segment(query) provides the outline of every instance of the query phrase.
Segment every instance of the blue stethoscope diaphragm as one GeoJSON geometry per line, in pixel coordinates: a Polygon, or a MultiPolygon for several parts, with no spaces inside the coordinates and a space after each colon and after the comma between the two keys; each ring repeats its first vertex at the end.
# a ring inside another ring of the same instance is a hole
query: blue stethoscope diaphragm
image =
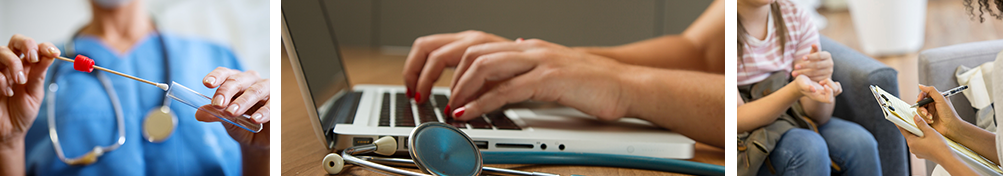
{"type": "Polygon", "coordinates": [[[418,168],[424,172],[434,175],[479,175],[483,165],[480,151],[476,147],[472,140],[465,133],[454,127],[443,123],[423,123],[414,129],[409,136],[408,141],[409,153],[418,168]]]}

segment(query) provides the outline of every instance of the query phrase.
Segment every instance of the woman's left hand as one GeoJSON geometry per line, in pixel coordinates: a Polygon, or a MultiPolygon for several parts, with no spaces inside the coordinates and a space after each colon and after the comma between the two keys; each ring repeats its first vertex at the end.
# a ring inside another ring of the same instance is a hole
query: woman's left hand
{"type": "Polygon", "coordinates": [[[924,136],[920,137],[915,135],[910,132],[899,127],[899,130],[906,140],[911,153],[914,153],[918,158],[931,160],[936,163],[942,163],[946,159],[952,159],[953,153],[946,143],[945,138],[938,132],[927,124],[923,119],[918,116],[914,116],[913,119],[917,127],[923,132],[924,136]]]}
{"type": "Polygon", "coordinates": [[[614,120],[625,115],[629,105],[625,99],[624,90],[621,84],[620,74],[628,70],[623,65],[611,59],[582,52],[563,46],[536,39],[489,43],[473,46],[468,48],[456,70],[449,107],[456,107],[451,113],[457,120],[468,120],[501,107],[506,104],[530,100],[554,102],[580,110],[585,113],[596,116],[603,120],[614,120]]]}
{"type": "MultiPolygon", "coordinates": [[[[203,84],[208,88],[218,88],[212,98],[212,106],[220,109],[224,109],[226,114],[231,115],[249,115],[254,123],[262,123],[263,129],[258,133],[253,133],[228,123],[222,123],[232,138],[240,143],[244,147],[253,147],[261,149],[265,149],[269,148],[270,115],[269,101],[270,103],[270,92],[269,79],[263,79],[258,76],[257,72],[253,71],[240,72],[242,71],[221,67],[218,67],[207,75],[203,80],[203,84]]],[[[221,121],[209,113],[200,110],[196,113],[196,117],[199,121],[210,122],[221,121]]]]}

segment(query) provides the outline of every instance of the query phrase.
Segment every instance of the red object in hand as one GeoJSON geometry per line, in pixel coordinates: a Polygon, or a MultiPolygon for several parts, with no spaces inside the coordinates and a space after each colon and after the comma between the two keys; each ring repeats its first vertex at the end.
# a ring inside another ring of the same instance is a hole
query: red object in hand
{"type": "Polygon", "coordinates": [[[96,63],[91,59],[85,56],[81,55],[77,55],[75,59],[74,60],[74,69],[82,72],[86,72],[89,73],[93,71],[93,67],[96,63]]]}

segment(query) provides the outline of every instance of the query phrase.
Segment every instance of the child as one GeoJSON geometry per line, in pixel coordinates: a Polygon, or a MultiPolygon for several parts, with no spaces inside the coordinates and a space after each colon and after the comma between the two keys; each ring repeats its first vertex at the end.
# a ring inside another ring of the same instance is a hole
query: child
{"type": "Polygon", "coordinates": [[[738,5],[739,22],[738,31],[740,57],[737,74],[738,88],[740,96],[737,123],[739,135],[739,175],[827,175],[831,174],[854,175],[879,175],[881,171],[876,142],[871,134],[859,125],[837,118],[831,118],[835,98],[842,90],[840,84],[831,80],[832,62],[830,53],[818,50],[818,34],[808,14],[785,0],[739,0],[738,5]]]}

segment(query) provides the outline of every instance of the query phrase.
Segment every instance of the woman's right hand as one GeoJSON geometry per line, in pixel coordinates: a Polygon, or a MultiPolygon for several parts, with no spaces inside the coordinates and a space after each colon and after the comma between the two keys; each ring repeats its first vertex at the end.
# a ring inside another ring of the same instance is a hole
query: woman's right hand
{"type": "Polygon", "coordinates": [[[457,67],[468,47],[480,44],[506,41],[510,40],[491,34],[479,31],[471,31],[473,30],[456,33],[438,34],[420,37],[414,41],[410,53],[408,54],[403,73],[408,96],[413,97],[419,103],[426,101],[434,83],[440,78],[443,70],[447,67],[457,67]]]}
{"type": "Polygon", "coordinates": [[[953,106],[950,100],[945,98],[935,87],[930,86],[918,85],[921,92],[917,97],[917,101],[930,96],[935,102],[916,108],[919,112],[930,125],[939,132],[948,138],[952,138],[952,132],[960,128],[961,124],[959,123],[967,123],[960,118],[953,106]]]}
{"type": "Polygon", "coordinates": [[[10,40],[7,46],[0,46],[0,96],[0,132],[0,144],[12,142],[23,137],[34,121],[38,113],[45,93],[43,84],[48,68],[52,63],[55,57],[59,57],[60,51],[52,44],[47,42],[38,44],[32,39],[23,35],[15,34],[10,40]]]}

